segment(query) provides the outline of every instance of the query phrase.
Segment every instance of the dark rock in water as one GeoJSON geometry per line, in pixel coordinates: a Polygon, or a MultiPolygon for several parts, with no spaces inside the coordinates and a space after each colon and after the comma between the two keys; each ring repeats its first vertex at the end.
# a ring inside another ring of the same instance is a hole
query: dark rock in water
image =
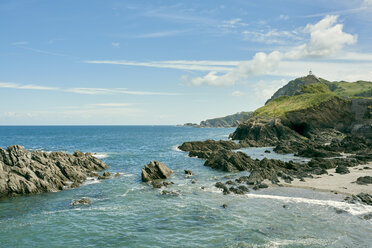
{"type": "Polygon", "coordinates": [[[91,200],[89,198],[83,197],[83,198],[76,200],[75,199],[72,203],[72,205],[76,206],[77,205],[87,205],[91,204],[91,200]]]}
{"type": "Polygon", "coordinates": [[[365,193],[361,193],[357,195],[356,195],[360,200],[362,202],[368,205],[372,205],[372,195],[365,193]]]}
{"type": "Polygon", "coordinates": [[[221,182],[217,182],[215,185],[215,187],[222,189],[223,189],[223,193],[226,194],[230,194],[230,190],[228,189],[226,185],[221,182]]]}
{"type": "Polygon", "coordinates": [[[110,172],[104,172],[103,175],[98,177],[99,180],[102,180],[110,178],[111,175],[110,172]]]}
{"type": "Polygon", "coordinates": [[[223,204],[222,206],[223,208],[227,208],[229,206],[227,204],[223,204]]]}
{"type": "Polygon", "coordinates": [[[350,173],[349,169],[344,165],[338,165],[335,172],[341,174],[346,174],[350,173]]]}
{"type": "Polygon", "coordinates": [[[236,183],[234,181],[230,180],[228,182],[227,180],[225,184],[232,185],[236,185],[236,183]]]}
{"type": "Polygon", "coordinates": [[[152,181],[151,184],[153,187],[154,188],[161,188],[163,185],[163,183],[157,180],[158,181],[152,181]]]}
{"type": "Polygon", "coordinates": [[[364,215],[361,217],[365,220],[371,220],[372,218],[372,213],[370,213],[365,215],[364,215]]]}
{"type": "Polygon", "coordinates": [[[232,192],[236,194],[244,194],[244,193],[241,189],[233,187],[230,187],[229,191],[230,189],[230,192],[232,192]]]}
{"type": "Polygon", "coordinates": [[[372,177],[370,176],[365,176],[363,177],[359,177],[356,182],[358,184],[364,185],[371,184],[372,184],[372,177]]]}
{"type": "Polygon", "coordinates": [[[117,173],[113,176],[116,178],[120,177],[120,173],[117,173]]]}
{"type": "Polygon", "coordinates": [[[267,150],[263,151],[266,153],[271,153],[271,151],[267,150]]]}
{"type": "Polygon", "coordinates": [[[284,205],[281,207],[285,208],[288,208],[288,205],[284,205]]]}
{"type": "Polygon", "coordinates": [[[204,164],[204,165],[210,167],[214,169],[220,170],[228,172],[234,172],[248,170],[252,168],[255,162],[249,156],[244,153],[240,152],[235,152],[228,150],[219,150],[219,151],[215,153],[209,159],[208,158],[204,164]]]}
{"type": "Polygon", "coordinates": [[[158,161],[150,161],[150,163],[144,166],[146,167],[142,168],[142,180],[143,182],[147,182],[159,179],[166,179],[170,177],[172,173],[172,170],[171,170],[164,164],[158,161]]]}
{"type": "Polygon", "coordinates": [[[193,175],[193,172],[190,170],[184,170],[185,174],[189,176],[193,175]]]}
{"type": "Polygon", "coordinates": [[[342,214],[347,213],[347,211],[340,209],[335,208],[336,213],[338,214],[342,214]]]}
{"type": "Polygon", "coordinates": [[[167,182],[165,181],[161,184],[164,184],[162,185],[166,187],[173,184],[175,183],[173,182],[167,182]]]}
{"type": "Polygon", "coordinates": [[[179,193],[172,191],[163,190],[161,194],[164,195],[174,196],[178,196],[179,194],[179,193]]]}
{"type": "Polygon", "coordinates": [[[191,183],[194,184],[196,183],[196,180],[191,180],[191,183]]]}
{"type": "Polygon", "coordinates": [[[258,183],[260,184],[256,184],[253,188],[255,190],[263,189],[264,188],[268,188],[268,185],[264,183],[258,183]]]}
{"type": "Polygon", "coordinates": [[[181,146],[177,147],[183,151],[189,152],[189,156],[191,157],[195,157],[207,159],[211,154],[220,150],[229,150],[238,149],[242,147],[238,144],[232,141],[226,141],[222,140],[218,141],[212,140],[207,140],[205,141],[184,142],[181,146]]]}
{"type": "Polygon", "coordinates": [[[239,189],[245,193],[250,191],[249,190],[246,186],[242,185],[238,186],[238,188],[239,189]]]}
{"type": "Polygon", "coordinates": [[[90,154],[77,151],[72,155],[60,152],[53,152],[49,153],[37,151],[30,152],[22,146],[15,145],[9,147],[5,150],[0,148],[0,197],[34,194],[45,192],[53,192],[69,188],[72,181],[75,188],[80,185],[95,171],[100,171],[107,168],[107,165],[90,154]]]}
{"type": "Polygon", "coordinates": [[[357,195],[352,195],[350,198],[349,196],[344,199],[345,202],[351,203],[355,203],[357,202],[365,204],[370,205],[372,206],[372,195],[365,193],[360,193],[357,195]]]}

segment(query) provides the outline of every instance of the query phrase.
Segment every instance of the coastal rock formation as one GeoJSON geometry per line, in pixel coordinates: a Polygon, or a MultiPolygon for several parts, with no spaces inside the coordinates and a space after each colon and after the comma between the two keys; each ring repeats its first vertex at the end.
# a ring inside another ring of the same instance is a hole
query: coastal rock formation
{"type": "Polygon", "coordinates": [[[88,205],[92,203],[90,199],[85,197],[82,198],[77,200],[74,200],[72,204],[73,206],[80,205],[88,205]]]}
{"type": "Polygon", "coordinates": [[[297,133],[297,132],[282,124],[282,121],[278,118],[271,119],[259,118],[252,118],[239,126],[232,135],[231,138],[234,140],[240,140],[241,145],[247,147],[270,146],[275,146],[281,142],[286,141],[290,141],[305,140],[306,138],[297,133]]]}
{"type": "Polygon", "coordinates": [[[84,153],[77,151],[72,155],[60,152],[51,152],[51,153],[36,151],[28,151],[23,146],[16,145],[8,147],[6,150],[0,148],[0,197],[33,194],[45,192],[53,192],[65,189],[79,186],[85,181],[87,177],[95,174],[95,171],[99,171],[107,168],[107,165],[89,153],[84,153]]]}
{"type": "Polygon", "coordinates": [[[189,156],[192,157],[204,158],[204,159],[208,158],[211,154],[220,150],[229,150],[238,149],[242,146],[232,141],[226,141],[222,140],[218,141],[212,140],[207,140],[205,141],[201,141],[185,142],[180,146],[178,148],[183,151],[189,152],[189,156]]]}
{"type": "Polygon", "coordinates": [[[147,182],[159,179],[166,179],[170,177],[172,173],[172,170],[171,170],[164,164],[158,161],[150,161],[150,163],[144,166],[146,167],[142,168],[142,176],[141,174],[142,180],[143,182],[147,182]]]}

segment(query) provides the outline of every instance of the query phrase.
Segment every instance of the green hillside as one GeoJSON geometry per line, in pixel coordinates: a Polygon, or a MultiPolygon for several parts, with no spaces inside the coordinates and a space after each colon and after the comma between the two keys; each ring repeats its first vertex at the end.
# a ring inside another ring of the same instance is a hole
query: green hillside
{"type": "Polygon", "coordinates": [[[289,96],[280,96],[271,101],[262,107],[256,110],[253,115],[263,117],[285,117],[286,113],[289,112],[309,108],[314,106],[318,106],[320,103],[328,101],[333,98],[338,96],[329,90],[327,86],[321,83],[315,83],[317,84],[304,85],[301,90],[297,95],[289,96]]]}
{"type": "Polygon", "coordinates": [[[337,82],[337,81],[332,82],[325,79],[319,78],[313,75],[307,75],[309,76],[299,78],[292,80],[287,84],[274,93],[272,97],[266,102],[266,104],[275,99],[282,96],[292,96],[297,94],[301,91],[303,86],[321,83],[327,86],[329,90],[333,92],[337,95],[341,97],[354,98],[368,98],[372,99],[372,82],[367,81],[363,81],[349,82],[341,81],[337,82]]]}

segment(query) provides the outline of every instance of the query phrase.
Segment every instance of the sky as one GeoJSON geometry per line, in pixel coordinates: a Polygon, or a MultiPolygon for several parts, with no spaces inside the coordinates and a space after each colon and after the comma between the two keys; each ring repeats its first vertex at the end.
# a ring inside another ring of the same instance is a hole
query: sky
{"type": "Polygon", "coordinates": [[[0,121],[0,125],[174,125],[189,122],[198,123],[203,120],[227,115],[242,111],[252,111],[263,105],[274,92],[291,80],[308,74],[310,68],[316,76],[332,81],[372,80],[372,0],[296,0],[263,0],[259,1],[237,0],[222,1],[166,0],[58,0],[0,0],[0,121]]]}

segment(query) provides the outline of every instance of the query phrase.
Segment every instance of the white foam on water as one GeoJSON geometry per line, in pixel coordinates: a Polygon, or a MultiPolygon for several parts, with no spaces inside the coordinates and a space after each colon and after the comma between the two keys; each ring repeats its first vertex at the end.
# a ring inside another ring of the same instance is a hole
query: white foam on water
{"type": "Polygon", "coordinates": [[[328,240],[311,238],[301,238],[303,239],[291,240],[277,240],[269,241],[265,246],[265,247],[276,248],[278,247],[292,245],[292,246],[297,245],[307,245],[305,246],[312,245],[320,245],[327,246],[331,244],[332,242],[328,240]]]}
{"type": "Polygon", "coordinates": [[[175,145],[171,147],[171,150],[179,152],[184,152],[177,147],[180,145],[175,145]]]}
{"type": "Polygon", "coordinates": [[[118,172],[121,176],[126,177],[131,177],[136,175],[133,174],[127,174],[123,172],[118,172]]]}
{"type": "Polygon", "coordinates": [[[284,202],[301,203],[317,205],[324,206],[329,206],[346,211],[351,214],[354,215],[361,215],[365,214],[370,213],[372,212],[372,206],[365,205],[359,204],[352,204],[344,202],[337,201],[331,200],[322,200],[305,198],[297,197],[289,197],[283,196],[269,195],[251,194],[247,194],[245,195],[249,198],[253,198],[270,199],[284,201],[284,202]]]}
{"type": "Polygon", "coordinates": [[[100,183],[100,180],[96,179],[98,178],[92,177],[87,177],[86,181],[81,185],[88,185],[93,184],[100,183]]]}
{"type": "Polygon", "coordinates": [[[107,158],[109,155],[106,153],[95,153],[91,155],[99,159],[107,158]]]}

